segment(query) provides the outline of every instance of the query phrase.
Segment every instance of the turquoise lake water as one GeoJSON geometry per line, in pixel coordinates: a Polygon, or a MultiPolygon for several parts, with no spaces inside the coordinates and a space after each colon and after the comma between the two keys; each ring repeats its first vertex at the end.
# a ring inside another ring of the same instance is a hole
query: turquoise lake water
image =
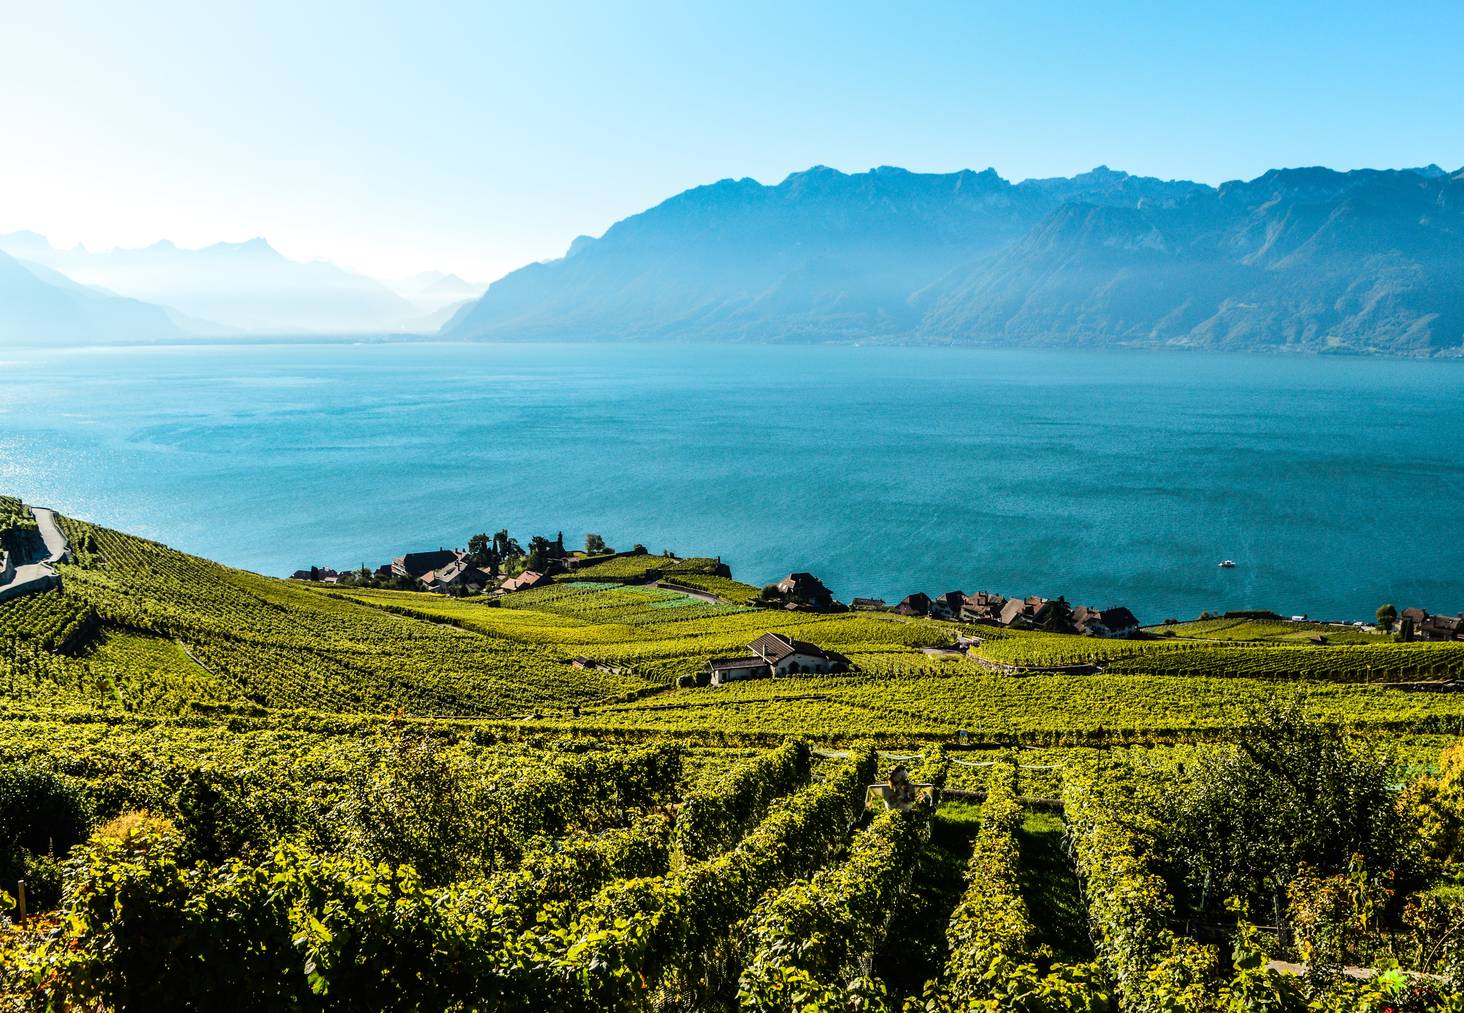
{"type": "Polygon", "coordinates": [[[302,566],[376,564],[404,550],[463,544],[473,531],[601,533],[611,544],[723,555],[739,578],[758,584],[800,568],[822,575],[836,594],[896,597],[915,590],[1063,594],[1076,603],[1130,605],[1144,622],[1216,609],[1262,607],[1334,618],[1367,618],[1383,600],[1453,613],[1464,606],[1464,364],[1385,360],[904,348],[371,344],[0,352],[0,490],[238,566],[278,576],[302,566]]]}

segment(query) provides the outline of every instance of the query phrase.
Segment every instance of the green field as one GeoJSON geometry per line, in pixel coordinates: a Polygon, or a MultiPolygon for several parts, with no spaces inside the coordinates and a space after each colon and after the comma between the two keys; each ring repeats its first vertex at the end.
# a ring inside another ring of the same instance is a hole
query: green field
{"type": "MultiPolygon", "coordinates": [[[[63,589],[0,603],[0,906],[0,1009],[377,1009],[814,1011],[1464,1009],[1464,752],[1464,698],[1445,685],[1464,673],[1464,645],[1397,643],[1371,632],[1253,619],[1207,620],[1155,628],[1153,637],[1122,642],[986,629],[883,613],[802,613],[754,608],[758,589],[713,574],[716,560],[627,555],[502,599],[305,584],[252,575],[74,519],[62,520],[79,558],[62,567],[63,589]],[[773,631],[846,655],[851,672],[679,689],[678,680],[773,631]],[[864,812],[864,789],[899,762],[948,793],[938,810],[864,812]],[[717,602],[645,583],[653,574],[716,596],[717,602]],[[1263,953],[1306,964],[1303,977],[1266,968],[1263,953]],[[1388,972],[1366,982],[1331,972],[1345,963],[1388,972]],[[982,639],[967,655],[949,650],[959,634],[982,639]],[[19,881],[26,881],[27,920],[18,919],[19,881]]],[[[22,516],[18,502],[0,498],[0,519],[22,516]]]]}

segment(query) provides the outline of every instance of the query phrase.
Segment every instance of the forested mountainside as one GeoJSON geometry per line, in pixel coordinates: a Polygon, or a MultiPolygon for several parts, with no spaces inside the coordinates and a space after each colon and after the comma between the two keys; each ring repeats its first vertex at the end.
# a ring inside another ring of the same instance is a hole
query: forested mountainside
{"type": "Polygon", "coordinates": [[[695,188],[615,224],[599,239],[580,237],[561,260],[530,265],[503,278],[444,327],[445,337],[496,339],[945,342],[987,345],[1165,346],[1436,355],[1464,353],[1464,174],[1431,167],[1403,170],[1284,169],[1218,186],[1140,177],[1102,167],[1074,177],[1010,183],[993,170],[923,175],[888,166],[853,175],[818,166],[770,187],[745,178],[695,188]]]}

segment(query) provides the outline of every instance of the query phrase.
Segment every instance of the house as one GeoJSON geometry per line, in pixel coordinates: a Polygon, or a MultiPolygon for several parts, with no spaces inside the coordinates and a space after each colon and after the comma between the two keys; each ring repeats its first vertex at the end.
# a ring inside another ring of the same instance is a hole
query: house
{"type": "Polygon", "coordinates": [[[1464,640],[1464,613],[1454,616],[1448,616],[1437,614],[1429,614],[1417,628],[1417,635],[1424,640],[1433,641],[1449,641],[1464,640]]]}
{"type": "Polygon", "coordinates": [[[806,673],[827,673],[835,670],[843,659],[807,642],[795,640],[779,633],[767,633],[749,645],[752,653],[763,658],[771,665],[774,675],[782,675],[806,673]]]}
{"type": "Polygon", "coordinates": [[[526,571],[516,577],[507,577],[502,580],[498,589],[500,593],[508,593],[525,590],[540,586],[550,581],[549,577],[539,571],[526,571]]]}
{"type": "Polygon", "coordinates": [[[465,553],[459,550],[449,550],[440,548],[440,550],[409,553],[395,559],[391,565],[391,572],[396,576],[416,579],[431,571],[437,570],[464,557],[465,553]]]}
{"type": "Polygon", "coordinates": [[[1139,623],[1131,611],[1124,607],[1117,607],[1101,610],[1087,606],[1079,606],[1071,610],[1071,631],[1083,635],[1110,638],[1118,638],[1131,636],[1139,631],[1139,623]]]}
{"type": "Polygon", "coordinates": [[[790,574],[775,584],[775,589],[787,603],[795,606],[819,610],[833,608],[835,602],[831,592],[816,576],[807,572],[796,572],[790,574]]]}
{"type": "Polygon", "coordinates": [[[851,610],[876,611],[885,611],[889,607],[883,599],[856,597],[851,600],[850,606],[851,610]]]}
{"type": "Polygon", "coordinates": [[[1464,639],[1464,612],[1453,616],[1428,613],[1424,608],[1410,607],[1402,610],[1399,616],[1399,636],[1402,641],[1422,640],[1437,642],[1450,642],[1464,639]]]}
{"type": "Polygon", "coordinates": [[[1036,610],[1031,619],[1032,628],[1048,632],[1061,633],[1074,633],[1073,609],[1062,595],[1057,598],[1044,601],[1036,610]]]}
{"type": "Polygon", "coordinates": [[[706,672],[712,685],[752,678],[766,678],[802,674],[827,673],[845,670],[848,666],[848,660],[837,653],[827,651],[811,643],[800,641],[778,633],[768,633],[749,644],[749,657],[713,659],[707,663],[706,672]]]}
{"type": "Polygon", "coordinates": [[[930,614],[931,599],[921,591],[907,596],[897,605],[895,610],[898,614],[908,616],[925,616],[930,614]]]}
{"type": "Polygon", "coordinates": [[[1108,628],[1108,637],[1128,637],[1137,634],[1141,627],[1138,619],[1128,608],[1120,606],[1102,610],[1101,618],[1102,624],[1108,628]]]}
{"type": "Polygon", "coordinates": [[[1002,610],[1006,604],[1008,599],[1001,595],[987,592],[978,592],[972,595],[967,595],[961,607],[959,617],[965,622],[992,624],[999,623],[1002,610]]]}
{"type": "Polygon", "coordinates": [[[1029,601],[1019,598],[1011,598],[1003,605],[998,617],[999,624],[1006,627],[1023,626],[1029,625],[1032,618],[1035,613],[1036,607],[1029,605],[1029,601]]]}
{"type": "Polygon", "coordinates": [[[334,569],[327,567],[318,567],[314,566],[309,569],[295,570],[290,579],[306,581],[327,581],[334,582],[333,578],[337,578],[341,575],[334,569]]]}
{"type": "Polygon", "coordinates": [[[715,686],[730,682],[753,678],[770,678],[772,674],[769,664],[761,656],[729,659],[712,659],[707,666],[710,684],[715,686]]]}
{"type": "Polygon", "coordinates": [[[1101,610],[1088,606],[1079,606],[1072,610],[1072,624],[1076,633],[1087,636],[1108,636],[1107,627],[1103,624],[1101,610]]]}
{"type": "Polygon", "coordinates": [[[951,591],[940,595],[930,601],[929,610],[929,615],[934,618],[946,620],[955,620],[959,618],[965,602],[965,594],[961,591],[951,591]]]}
{"type": "Polygon", "coordinates": [[[440,568],[427,572],[418,578],[418,582],[425,590],[442,593],[455,589],[467,590],[476,589],[480,590],[490,585],[493,579],[488,573],[470,564],[462,557],[440,568]]]}

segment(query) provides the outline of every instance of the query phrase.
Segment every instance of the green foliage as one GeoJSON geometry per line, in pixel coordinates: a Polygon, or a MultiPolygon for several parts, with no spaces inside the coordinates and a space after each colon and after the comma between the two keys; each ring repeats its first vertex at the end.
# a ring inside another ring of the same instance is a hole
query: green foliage
{"type": "Polygon", "coordinates": [[[715,575],[674,570],[667,573],[666,582],[713,594],[722,600],[731,604],[751,607],[757,603],[761,594],[761,589],[729,578],[715,575]]]}
{"type": "Polygon", "coordinates": [[[772,801],[808,781],[811,769],[811,751],[807,741],[794,740],[770,752],[738,763],[723,782],[708,785],[682,799],[676,822],[676,840],[686,858],[693,861],[706,859],[732,845],[741,834],[766,812],[772,801]]]}
{"type": "Polygon", "coordinates": [[[1400,801],[1400,809],[1414,826],[1426,875],[1464,884],[1464,743],[1458,743],[1442,752],[1437,769],[1422,776],[1404,792],[1400,801]]]}
{"type": "MultiPolygon", "coordinates": [[[[36,869],[48,880],[56,875],[46,862],[38,860],[38,856],[64,856],[70,848],[86,835],[87,819],[83,804],[75,787],[50,771],[27,766],[0,765],[0,883],[9,888],[36,869]]],[[[36,907],[49,905],[56,898],[45,895],[52,892],[41,887],[36,893],[36,907]]]]}
{"type": "MultiPolygon", "coordinates": [[[[1379,687],[1452,674],[1464,656],[1455,644],[1389,644],[1365,634],[1247,615],[1167,627],[1178,636],[1119,642],[988,629],[970,658],[949,650],[960,625],[874,613],[813,614],[745,608],[757,591],[717,575],[717,560],[640,556],[601,561],[576,579],[494,600],[270,580],[63,518],[80,563],[64,567],[65,591],[0,604],[0,825],[26,828],[9,846],[7,879],[27,878],[30,910],[61,906],[22,927],[0,922],[0,1008],[144,1008],[590,1010],[750,1009],[963,1011],[1156,1010],[1459,1010],[1464,864],[1464,746],[1444,753],[1439,735],[1464,732],[1464,697],[1379,687]],[[933,892],[928,812],[862,814],[864,788],[897,762],[950,791],[986,789],[979,827],[941,841],[946,880],[933,892]],[[678,679],[774,630],[848,655],[851,673],[677,688],[678,679]],[[1238,893],[1269,921],[1287,884],[1299,898],[1289,916],[1315,966],[1365,959],[1382,972],[1366,984],[1319,973],[1308,983],[1270,968],[1259,928],[1221,902],[1238,893]],[[1072,853],[1028,848],[1023,799],[1053,838],[1066,829],[1072,853]],[[1090,924],[1097,956],[1045,929],[1052,912],[1090,924]],[[722,603],[635,583],[652,572],[723,597],[722,603]],[[911,977],[890,973],[910,939],[920,948],[911,977]],[[1295,684],[1297,704],[1274,708],[1281,680],[1295,684]],[[1209,941],[1235,927],[1228,961],[1209,941]],[[1391,737],[1408,769],[1374,747],[1391,737]],[[39,844],[34,827],[73,826],[39,844]]],[[[524,554],[503,531],[473,542],[484,553],[524,554]]]]}
{"type": "Polygon", "coordinates": [[[427,886],[441,885],[483,870],[491,845],[484,831],[490,815],[471,772],[430,739],[397,736],[387,748],[384,762],[365,769],[341,815],[355,831],[355,848],[370,861],[412,865],[427,886]]]}
{"type": "Polygon", "coordinates": [[[867,989],[863,969],[870,953],[882,938],[891,910],[908,885],[918,853],[929,833],[930,807],[918,806],[910,811],[888,810],[880,813],[855,839],[844,863],[822,872],[807,882],[795,883],[763,901],[753,916],[749,936],[750,957],[738,984],[741,1008],[765,1013],[788,1011],[829,1011],[856,1008],[849,1000],[867,989]]]}
{"type": "Polygon", "coordinates": [[[1084,886],[1099,963],[1116,989],[1120,1010],[1144,1013],[1206,1006],[1176,1006],[1172,1000],[1177,994],[1188,1000],[1218,993],[1215,954],[1174,933],[1169,925],[1176,912],[1175,901],[1159,870],[1160,825],[1144,813],[1155,811],[1161,784],[1130,769],[1113,763],[1070,768],[1065,774],[1063,796],[1076,865],[1084,886]]]}
{"type": "Polygon", "coordinates": [[[1095,1011],[1110,1009],[1110,1000],[1093,967],[1055,964],[1033,944],[1034,930],[1020,891],[1018,834],[1022,826],[1023,810],[1016,793],[1016,769],[1007,763],[992,768],[981,813],[981,827],[966,870],[967,888],[946,929],[949,955],[942,981],[930,985],[916,1008],[923,1011],[984,1008],[1047,1013],[1056,1010],[1095,1011]]]}
{"type": "Polygon", "coordinates": [[[1376,619],[1380,627],[1386,632],[1391,632],[1393,626],[1398,618],[1398,610],[1392,603],[1385,603],[1376,610],[1376,619]]]}
{"type": "Polygon", "coordinates": [[[704,998],[718,983],[717,970],[724,966],[736,929],[766,892],[821,867],[846,841],[849,826],[875,769],[875,753],[866,750],[824,781],[792,794],[731,851],[660,879],[627,881],[604,891],[562,935],[571,968],[580,982],[589,1009],[633,1007],[646,1001],[650,985],[661,980],[679,993],[704,998]]]}
{"type": "Polygon", "coordinates": [[[1217,910],[1226,897],[1238,896],[1260,909],[1278,909],[1287,885],[1305,864],[1325,875],[1347,871],[1354,855],[1363,855],[1374,869],[1395,870],[1406,858],[1407,829],[1402,822],[1391,786],[1401,778],[1394,762],[1374,746],[1350,740],[1335,729],[1308,722],[1296,702],[1265,706],[1243,730],[1236,745],[1204,756],[1196,763],[1188,789],[1170,794],[1168,841],[1198,910],[1217,910]]]}
{"type": "Polygon", "coordinates": [[[51,652],[74,651],[96,629],[97,615],[89,604],[60,590],[22,596],[0,605],[0,645],[12,640],[11,651],[23,644],[51,652]]]}

